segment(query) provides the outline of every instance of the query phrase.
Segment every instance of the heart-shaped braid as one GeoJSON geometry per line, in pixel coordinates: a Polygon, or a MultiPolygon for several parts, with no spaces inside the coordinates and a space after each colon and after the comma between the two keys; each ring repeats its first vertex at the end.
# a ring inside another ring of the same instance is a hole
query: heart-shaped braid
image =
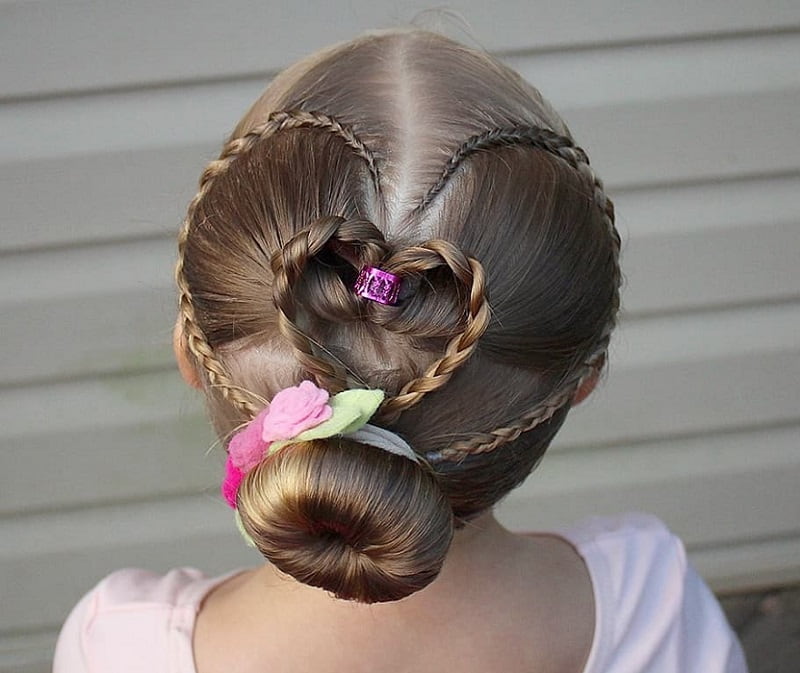
{"type": "MultiPolygon", "coordinates": [[[[467,290],[469,297],[466,307],[466,323],[462,332],[450,340],[446,347],[444,355],[430,366],[421,377],[412,380],[403,386],[398,394],[385,400],[380,411],[380,417],[387,422],[392,422],[404,411],[417,403],[426,394],[439,389],[448,382],[456,370],[470,358],[489,324],[491,316],[486,291],[486,278],[484,269],[480,262],[465,255],[456,245],[444,240],[433,240],[396,252],[384,263],[382,269],[405,278],[423,274],[436,268],[445,267],[450,270],[455,280],[467,290]]],[[[388,329],[402,331],[388,321],[384,326],[388,329]]]]}
{"type": "Polygon", "coordinates": [[[184,258],[187,242],[196,218],[196,211],[220,175],[224,174],[238,157],[250,151],[260,141],[280,131],[288,129],[311,128],[327,131],[338,137],[363,160],[370,174],[375,190],[379,193],[380,178],[372,153],[351,129],[332,117],[321,113],[298,110],[272,112],[266,122],[257,126],[243,136],[231,139],[224,147],[219,157],[207,165],[200,178],[198,191],[190,203],[178,237],[178,258],[175,273],[179,294],[179,317],[187,348],[204,371],[210,385],[219,390],[227,400],[248,417],[254,416],[264,404],[239,387],[233,384],[224,366],[216,356],[197,322],[191,292],[184,268],[184,258]]]}
{"type": "Polygon", "coordinates": [[[609,334],[598,345],[593,356],[588,359],[557,387],[555,391],[544,400],[511,424],[485,433],[475,433],[467,440],[454,442],[446,448],[431,454],[427,457],[434,462],[438,460],[461,460],[467,456],[489,452],[506,443],[514,441],[522,434],[549,420],[558,410],[571,401],[581,384],[592,375],[596,374],[609,343],[609,334]]]}
{"type": "Polygon", "coordinates": [[[437,181],[433,184],[414,211],[414,216],[419,216],[430,204],[442,190],[465,158],[479,151],[496,147],[516,145],[527,145],[544,150],[562,159],[586,178],[587,182],[593,186],[593,197],[595,203],[603,215],[618,256],[621,244],[621,240],[614,223],[614,209],[612,201],[606,195],[602,181],[592,170],[586,152],[575,144],[571,138],[560,135],[548,129],[535,126],[516,125],[505,127],[500,127],[472,136],[459,146],[447,162],[437,181]]]}
{"type": "MultiPolygon", "coordinates": [[[[313,341],[295,324],[297,309],[295,288],[309,261],[328,247],[335,248],[337,243],[358,254],[358,260],[349,260],[357,266],[375,265],[388,254],[388,247],[381,232],[371,223],[365,220],[349,220],[336,216],[327,216],[319,219],[293,236],[272,258],[271,263],[273,274],[273,300],[277,310],[279,330],[294,349],[300,363],[318,384],[333,392],[339,392],[349,386],[347,372],[340,362],[316,354],[313,341]]],[[[359,319],[359,302],[351,288],[346,286],[338,275],[332,273],[325,289],[326,305],[336,308],[334,313],[324,317],[340,322],[359,319]]]]}
{"type": "MultiPolygon", "coordinates": [[[[489,322],[490,314],[485,292],[485,271],[477,260],[467,257],[454,244],[441,240],[433,240],[391,254],[381,232],[371,222],[331,216],[321,218],[294,236],[272,257],[273,285],[273,298],[278,314],[278,325],[281,332],[294,349],[299,362],[314,379],[329,390],[337,392],[353,385],[342,362],[320,352],[320,347],[296,325],[297,308],[296,288],[311,259],[326,249],[344,248],[350,251],[350,262],[356,268],[379,265],[382,269],[406,279],[422,276],[437,268],[447,268],[458,284],[464,287],[470,298],[464,310],[464,330],[449,342],[442,357],[432,364],[423,375],[405,384],[397,395],[386,399],[377,417],[386,422],[396,420],[400,413],[417,403],[424,395],[445,385],[457,368],[468,360],[489,322]]],[[[325,316],[317,306],[314,311],[318,316],[336,322],[370,319],[389,331],[419,335],[420,326],[407,324],[401,307],[384,308],[379,315],[372,313],[338,275],[332,273],[325,287],[325,307],[331,314],[325,316]]]]}
{"type": "Polygon", "coordinates": [[[472,136],[459,146],[447,162],[440,175],[414,210],[415,215],[420,215],[444,188],[465,158],[479,151],[495,147],[517,145],[527,145],[544,150],[564,160],[574,169],[581,173],[594,188],[594,201],[607,220],[609,230],[618,251],[620,246],[620,237],[614,226],[614,215],[613,204],[605,193],[603,183],[590,167],[588,156],[584,150],[576,145],[572,139],[542,127],[525,125],[500,127],[472,136]]]}
{"type": "MultiPolygon", "coordinates": [[[[503,126],[472,136],[459,146],[445,165],[438,179],[428,191],[413,213],[418,218],[443,189],[465,159],[476,152],[494,147],[526,145],[543,150],[563,160],[582,175],[593,188],[593,201],[601,213],[613,245],[614,257],[618,260],[621,242],[614,223],[614,205],[605,193],[602,182],[590,167],[588,157],[584,150],[574,144],[572,139],[541,127],[525,125],[503,126]]],[[[491,451],[501,445],[515,440],[523,433],[550,419],[559,409],[570,402],[582,382],[595,373],[607,349],[614,322],[613,317],[599,338],[592,353],[559,384],[551,394],[516,421],[506,426],[484,433],[477,433],[467,440],[456,442],[430,456],[430,459],[459,460],[469,455],[491,451]]],[[[621,280],[619,266],[616,262],[614,284],[619,287],[621,280]]],[[[611,313],[615,316],[619,305],[618,292],[611,313]]]]}

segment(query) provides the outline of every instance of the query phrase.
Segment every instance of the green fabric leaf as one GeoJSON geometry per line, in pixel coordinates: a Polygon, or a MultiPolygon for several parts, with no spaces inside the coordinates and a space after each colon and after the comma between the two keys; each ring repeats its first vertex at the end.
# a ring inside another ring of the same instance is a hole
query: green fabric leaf
{"type": "Polygon", "coordinates": [[[353,389],[341,392],[331,397],[328,401],[333,413],[330,419],[313,428],[304,431],[295,438],[273,442],[268,449],[270,454],[290,444],[300,441],[309,441],[315,439],[321,439],[351,433],[364,426],[374,414],[386,396],[382,390],[353,389]]]}
{"type": "Polygon", "coordinates": [[[247,532],[244,527],[238,508],[234,513],[236,525],[239,532],[249,547],[256,548],[256,544],[247,532]]]}

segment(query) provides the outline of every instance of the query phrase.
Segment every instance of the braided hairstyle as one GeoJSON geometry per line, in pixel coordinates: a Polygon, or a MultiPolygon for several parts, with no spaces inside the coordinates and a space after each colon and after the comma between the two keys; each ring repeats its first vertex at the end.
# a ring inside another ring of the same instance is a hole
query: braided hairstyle
{"type": "Polygon", "coordinates": [[[562,121],[534,89],[493,58],[421,30],[368,36],[314,55],[279,75],[238,125],[219,156],[205,170],[179,235],[179,319],[188,353],[203,381],[213,423],[223,441],[261,410],[275,392],[309,377],[331,392],[358,387],[382,388],[388,394],[374,421],[399,433],[423,459],[419,463],[343,438],[306,442],[268,457],[245,477],[237,501],[243,524],[266,559],[301,581],[363,603],[396,600],[423,588],[438,575],[456,527],[492,506],[529,475],[561,425],[579,386],[601,368],[619,305],[619,241],[611,202],[562,121]],[[351,289],[362,266],[375,266],[404,278],[398,306],[385,306],[358,298],[351,289]]]}

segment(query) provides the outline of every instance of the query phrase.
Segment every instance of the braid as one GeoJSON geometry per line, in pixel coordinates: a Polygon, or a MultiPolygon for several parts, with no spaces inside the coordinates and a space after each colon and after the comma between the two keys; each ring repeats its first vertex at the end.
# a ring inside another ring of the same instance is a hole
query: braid
{"type": "MultiPolygon", "coordinates": [[[[326,130],[342,139],[366,164],[377,194],[380,189],[379,173],[372,153],[351,129],[332,117],[318,112],[298,110],[274,111],[266,121],[242,136],[230,140],[223,148],[219,157],[208,164],[201,175],[198,191],[190,203],[178,237],[178,258],[175,273],[179,294],[179,307],[181,323],[188,349],[206,373],[211,386],[219,389],[224,397],[241,412],[250,417],[254,416],[261,406],[254,396],[248,394],[232,382],[224,366],[214,353],[196,319],[192,295],[185,273],[185,253],[191,227],[195,220],[198,209],[219,176],[224,174],[237,157],[251,150],[260,141],[284,129],[311,128],[326,130]]],[[[283,334],[291,334],[290,342],[300,342],[302,334],[289,320],[283,334]]]]}
{"type": "Polygon", "coordinates": [[[614,225],[614,205],[605,193],[603,183],[591,168],[588,157],[583,149],[575,145],[572,139],[558,134],[548,129],[536,126],[515,125],[495,128],[469,138],[457,148],[445,165],[438,179],[430,188],[413,212],[413,216],[419,216],[445,187],[464,159],[479,151],[493,147],[517,145],[529,145],[546,151],[564,160],[593,186],[593,199],[603,216],[612,239],[617,257],[621,246],[620,237],[614,225]]]}
{"type": "Polygon", "coordinates": [[[578,368],[538,405],[507,426],[495,429],[489,432],[472,434],[471,439],[455,442],[441,451],[433,452],[428,456],[432,461],[443,460],[460,460],[467,456],[489,452],[506,443],[514,441],[522,434],[549,420],[557,411],[572,400],[576,392],[583,382],[597,371],[598,361],[606,351],[609,339],[607,334],[600,342],[593,355],[578,368]]]}
{"type": "MultiPolygon", "coordinates": [[[[314,354],[314,345],[309,337],[301,331],[295,322],[297,310],[294,288],[299,280],[309,260],[318,254],[330,243],[335,241],[359,247],[359,265],[374,264],[385,255],[388,249],[381,233],[372,223],[362,220],[350,220],[337,216],[326,216],[315,221],[307,228],[294,235],[271,259],[273,275],[273,300],[277,310],[279,330],[294,349],[301,365],[317,382],[332,392],[338,392],[349,386],[344,366],[314,354]]],[[[358,300],[352,292],[335,274],[338,284],[326,288],[329,303],[337,298],[338,319],[346,321],[348,314],[355,319],[359,314],[358,300]]]]}
{"type": "Polygon", "coordinates": [[[425,394],[439,389],[449,381],[455,371],[469,359],[490,322],[490,314],[485,285],[486,279],[483,267],[476,259],[466,256],[453,244],[443,240],[432,240],[417,246],[398,252],[387,261],[385,269],[402,276],[421,273],[443,265],[449,268],[458,282],[469,290],[469,299],[466,326],[462,332],[448,343],[444,356],[432,364],[422,376],[406,383],[397,395],[386,400],[381,409],[381,417],[388,422],[395,420],[404,411],[417,403],[425,394]]]}
{"type": "MultiPolygon", "coordinates": [[[[583,149],[575,145],[572,139],[542,127],[525,125],[515,125],[492,129],[469,138],[457,148],[445,165],[438,179],[431,187],[413,212],[413,216],[419,216],[433,201],[444,188],[464,160],[478,151],[494,147],[517,145],[527,145],[544,150],[565,161],[583,177],[593,187],[593,201],[599,210],[611,239],[614,259],[614,283],[619,288],[621,277],[618,261],[621,244],[620,236],[614,224],[614,205],[605,193],[602,182],[590,167],[588,156],[583,149]]],[[[440,451],[429,454],[433,460],[462,460],[466,455],[489,452],[503,444],[514,441],[523,433],[550,419],[557,411],[571,400],[581,383],[596,370],[597,360],[605,353],[614,324],[613,317],[606,326],[591,357],[575,370],[542,402],[511,424],[488,432],[475,434],[468,440],[457,442],[440,451]]],[[[616,314],[620,302],[616,293],[612,307],[612,316],[616,314]]],[[[397,399],[404,399],[402,390],[397,399]]]]}
{"type": "Polygon", "coordinates": [[[184,270],[185,260],[184,254],[188,235],[188,216],[179,234],[178,249],[178,258],[175,275],[179,293],[179,311],[182,330],[188,350],[205,372],[211,387],[220,390],[222,394],[237,410],[249,417],[255,416],[259,408],[255,398],[233,384],[224,367],[216,356],[196,321],[192,296],[184,270]]]}

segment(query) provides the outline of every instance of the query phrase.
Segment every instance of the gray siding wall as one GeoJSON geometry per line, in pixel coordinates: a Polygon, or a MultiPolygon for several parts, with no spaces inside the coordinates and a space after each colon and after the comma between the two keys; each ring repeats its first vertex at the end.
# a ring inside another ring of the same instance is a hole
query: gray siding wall
{"type": "MultiPolygon", "coordinates": [[[[175,303],[171,277],[176,229],[204,162],[212,158],[228,130],[274,72],[305,52],[368,28],[400,25],[422,7],[417,2],[354,0],[345,9],[316,2],[55,2],[0,2],[0,618],[0,671],[47,671],[57,627],[80,595],[111,569],[134,564],[159,569],[187,563],[214,572],[258,561],[238,540],[227,509],[216,495],[221,458],[205,451],[213,442],[198,399],[178,382],[168,346],[175,303]]],[[[800,406],[796,392],[800,360],[800,2],[519,1],[497,4],[464,0],[448,3],[470,22],[479,41],[519,69],[553,101],[590,155],[616,203],[625,244],[625,316],[612,352],[610,377],[600,392],[575,412],[537,475],[508,499],[500,511],[505,522],[520,530],[548,528],[588,514],[643,508],[661,516],[686,540],[692,558],[713,587],[723,591],[800,579],[800,406]]]]}

